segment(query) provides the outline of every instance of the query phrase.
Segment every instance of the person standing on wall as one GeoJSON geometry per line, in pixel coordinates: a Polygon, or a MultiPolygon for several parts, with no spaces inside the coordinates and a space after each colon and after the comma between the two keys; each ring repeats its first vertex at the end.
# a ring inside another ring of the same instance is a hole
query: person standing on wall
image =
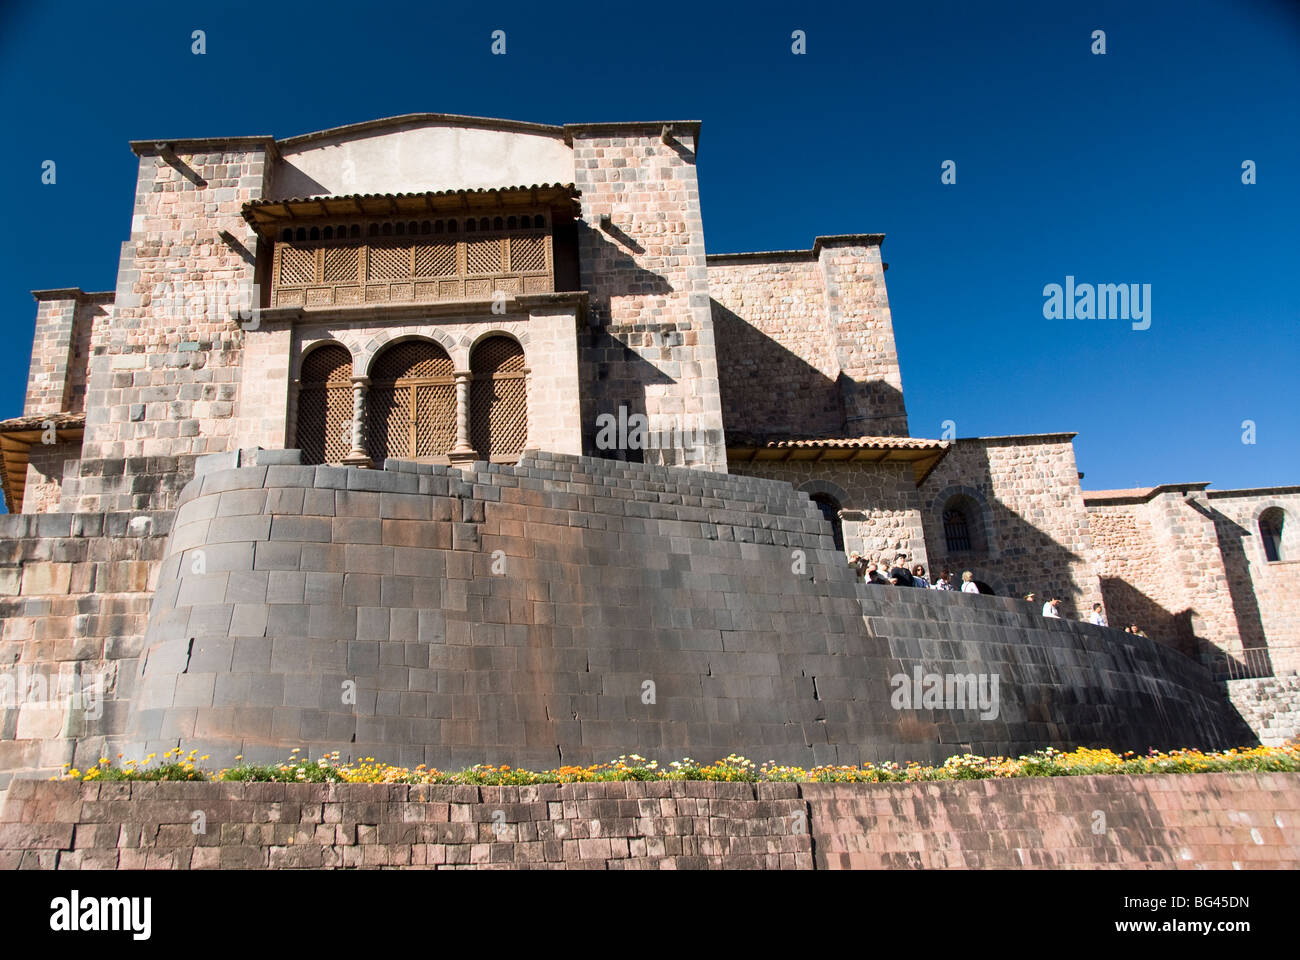
{"type": "Polygon", "coordinates": [[[907,556],[901,553],[896,556],[894,565],[889,571],[889,580],[893,585],[910,587],[915,585],[913,579],[911,572],[907,569],[907,556]]]}

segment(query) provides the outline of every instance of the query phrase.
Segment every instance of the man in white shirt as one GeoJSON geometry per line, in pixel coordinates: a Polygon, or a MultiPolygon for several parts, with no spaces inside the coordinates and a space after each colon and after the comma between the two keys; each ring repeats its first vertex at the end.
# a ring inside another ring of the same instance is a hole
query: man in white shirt
{"type": "Polygon", "coordinates": [[[1044,605],[1042,611],[1042,616],[1049,618],[1061,618],[1058,610],[1059,598],[1052,596],[1044,605]]]}
{"type": "Polygon", "coordinates": [[[1092,613],[1090,618],[1090,622],[1095,625],[1103,627],[1109,626],[1107,620],[1102,610],[1102,603],[1094,603],[1092,607],[1092,613]]]}

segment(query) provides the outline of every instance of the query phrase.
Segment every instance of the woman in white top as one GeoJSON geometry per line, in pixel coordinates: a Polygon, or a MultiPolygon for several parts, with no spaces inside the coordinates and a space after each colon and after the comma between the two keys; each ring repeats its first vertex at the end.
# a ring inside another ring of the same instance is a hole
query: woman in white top
{"type": "Polygon", "coordinates": [[[961,590],[966,593],[973,593],[977,594],[980,592],[978,587],[974,581],[973,573],[968,570],[963,572],[962,577],[963,582],[961,590]]]}

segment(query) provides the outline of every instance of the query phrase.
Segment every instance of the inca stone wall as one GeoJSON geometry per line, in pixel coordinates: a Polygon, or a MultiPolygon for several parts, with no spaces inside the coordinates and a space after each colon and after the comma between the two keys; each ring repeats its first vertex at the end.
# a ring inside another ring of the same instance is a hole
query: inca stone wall
{"type": "Polygon", "coordinates": [[[1234,707],[1255,732],[1263,746],[1280,746],[1300,737],[1300,677],[1293,672],[1282,676],[1228,680],[1226,686],[1230,700],[1234,707]]]}
{"type": "Polygon", "coordinates": [[[1062,616],[1084,618],[1102,597],[1096,571],[1089,522],[1079,487],[1071,433],[1032,437],[958,439],[920,488],[925,536],[933,569],[950,569],[958,578],[967,569],[1001,596],[1021,597],[1033,591],[1043,602],[1050,593],[1060,594],[1062,616]],[[944,534],[943,512],[956,499],[965,503],[973,537],[971,551],[949,552],[944,534]]]}
{"type": "Polygon", "coordinates": [[[11,515],[0,517],[0,789],[15,775],[52,775],[65,763],[103,751],[107,737],[122,734],[159,564],[173,517],[169,512],[133,513],[11,515]]]}
{"type": "Polygon", "coordinates": [[[723,424],[695,156],[697,129],[677,128],[664,143],[660,125],[594,124],[571,127],[576,184],[582,195],[583,222],[578,225],[582,288],[589,292],[592,325],[581,341],[580,375],[584,388],[581,423],[588,434],[583,449],[595,453],[596,418],[604,412],[617,416],[620,405],[649,418],[651,430],[668,430],[670,424],[693,433],[698,443],[694,447],[643,451],[644,460],[726,471],[723,424]]]}
{"type": "Polygon", "coordinates": [[[22,782],[14,785],[0,814],[0,869],[406,868],[413,869],[746,869],[965,868],[1294,869],[1300,866],[1300,776],[1282,773],[1159,776],[1102,776],[896,784],[632,782],[522,786],[135,782],[22,782]]]}
{"type": "Polygon", "coordinates": [[[235,756],[274,760],[294,746],[446,767],[490,761],[537,767],[604,761],[630,751],[661,758],[744,755],[804,764],[944,758],[967,750],[1013,754],[1047,745],[1102,744],[1119,749],[1238,745],[1252,736],[1198,665],[1148,640],[1069,621],[1046,621],[1018,600],[856,586],[814,504],[784,483],[540,453],[518,464],[467,470],[392,462],[382,472],[275,464],[203,472],[183,494],[159,578],[128,728],[119,748],[134,756],[182,745],[227,764],[235,756]],[[920,670],[999,678],[998,709],[894,709],[892,677],[920,670]]]}
{"type": "Polygon", "coordinates": [[[829,494],[841,505],[845,552],[857,550],[870,559],[892,563],[898,552],[907,553],[910,566],[919,563],[930,569],[921,513],[920,498],[911,463],[838,463],[823,461],[746,461],[742,459],[730,462],[732,473],[785,481],[809,495],[820,492],[829,494]]]}
{"type": "Polygon", "coordinates": [[[255,237],[241,219],[241,204],[261,197],[265,179],[266,141],[232,143],[224,150],[191,154],[179,143],[177,153],[142,146],[131,235],[123,250],[111,322],[95,327],[90,364],[84,456],[89,459],[190,455],[225,451],[231,445],[238,406],[242,333],[229,308],[239,305],[239,287],[251,293],[257,252],[255,237]]]}
{"type": "Polygon", "coordinates": [[[167,511],[174,507],[180,491],[194,474],[195,456],[156,456],[119,459],[93,459],[69,460],[65,466],[58,509],[62,512],[105,513],[133,511],[167,511]]]}

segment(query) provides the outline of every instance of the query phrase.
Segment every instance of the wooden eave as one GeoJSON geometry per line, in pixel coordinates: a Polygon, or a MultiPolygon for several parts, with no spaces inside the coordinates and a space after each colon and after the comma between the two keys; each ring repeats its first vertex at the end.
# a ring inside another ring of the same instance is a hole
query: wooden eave
{"type": "Polygon", "coordinates": [[[727,457],[730,462],[774,462],[879,463],[912,463],[915,483],[920,486],[947,452],[947,444],[920,449],[912,448],[825,445],[821,446],[763,446],[746,444],[727,447],[727,457]]]}
{"type": "MultiPolygon", "coordinates": [[[[31,445],[40,443],[45,430],[39,426],[8,429],[0,428],[0,484],[3,488],[6,507],[10,513],[21,513],[31,445]]],[[[57,442],[81,440],[84,434],[84,421],[75,424],[59,425],[56,418],[55,434],[57,442]]]]}
{"type": "Polygon", "coordinates": [[[470,210],[482,209],[503,212],[540,206],[567,207],[577,213],[579,192],[573,184],[543,184],[537,185],[487,189],[469,189],[393,194],[363,194],[250,201],[242,206],[242,216],[263,236],[273,238],[274,231],[290,222],[313,221],[325,225],[330,218],[344,219],[405,217],[420,218],[441,214],[460,214],[470,210]]]}

